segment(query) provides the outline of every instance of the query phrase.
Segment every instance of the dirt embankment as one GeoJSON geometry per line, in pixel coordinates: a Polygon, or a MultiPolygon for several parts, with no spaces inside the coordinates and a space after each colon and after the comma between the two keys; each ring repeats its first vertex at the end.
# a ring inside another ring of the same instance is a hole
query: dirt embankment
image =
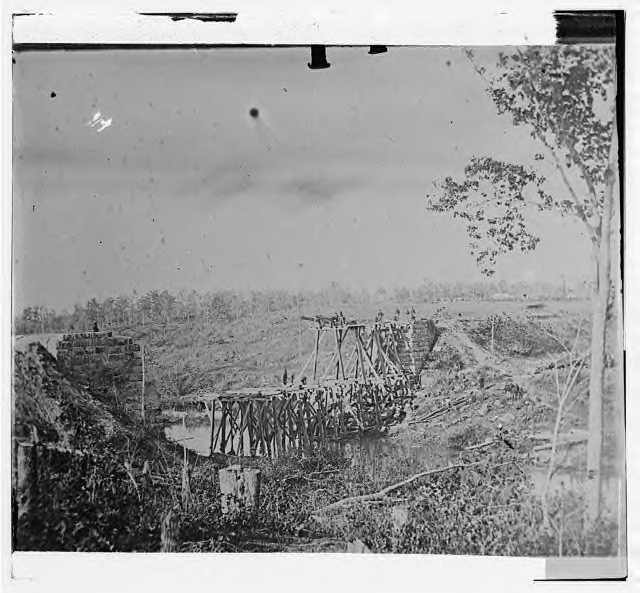
{"type": "Polygon", "coordinates": [[[13,416],[14,438],[21,439],[33,439],[35,435],[39,441],[72,448],[80,445],[86,433],[96,429],[103,431],[107,436],[126,431],[120,420],[114,414],[110,402],[101,401],[63,372],[54,356],[40,342],[33,342],[22,349],[16,350],[14,354],[13,416]]]}
{"type": "MultiPolygon", "coordinates": [[[[423,375],[423,388],[416,401],[417,407],[407,425],[411,431],[428,433],[435,444],[439,444],[456,456],[465,449],[477,447],[492,441],[487,447],[500,446],[510,447],[521,455],[522,464],[533,471],[547,467],[558,405],[558,389],[562,390],[571,376],[575,375],[572,391],[563,410],[558,440],[558,453],[555,462],[559,470],[578,473],[584,469],[587,442],[589,362],[588,351],[588,329],[583,328],[578,341],[576,328],[546,327],[526,319],[515,319],[503,316],[494,320],[443,320],[438,323],[446,328],[423,375]]],[[[620,369],[608,368],[605,396],[604,458],[606,474],[620,475],[622,423],[622,387],[614,381],[620,369]]]]}

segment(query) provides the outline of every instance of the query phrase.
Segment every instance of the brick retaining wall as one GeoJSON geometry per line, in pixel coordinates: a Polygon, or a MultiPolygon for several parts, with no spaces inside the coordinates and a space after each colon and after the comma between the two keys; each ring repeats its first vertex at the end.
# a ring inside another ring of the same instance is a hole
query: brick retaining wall
{"type": "Polygon", "coordinates": [[[434,347],[437,340],[437,329],[435,323],[430,319],[417,319],[405,327],[401,337],[398,341],[398,354],[404,369],[414,375],[419,375],[424,367],[428,356],[434,347]]]}
{"type": "Polygon", "coordinates": [[[103,332],[66,334],[57,344],[57,357],[59,362],[67,371],[80,378],[90,382],[92,377],[102,373],[107,369],[111,372],[112,377],[117,380],[129,390],[140,392],[142,381],[142,361],[140,344],[135,342],[133,338],[115,335],[110,331],[103,332]]]}

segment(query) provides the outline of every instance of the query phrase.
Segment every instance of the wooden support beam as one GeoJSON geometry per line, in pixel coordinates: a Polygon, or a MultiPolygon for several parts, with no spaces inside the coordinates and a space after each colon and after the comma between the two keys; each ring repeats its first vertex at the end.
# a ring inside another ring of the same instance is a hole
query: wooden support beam
{"type": "Polygon", "coordinates": [[[220,450],[222,454],[226,454],[226,450],[227,436],[226,431],[228,419],[227,415],[228,413],[228,402],[222,399],[221,404],[222,408],[221,427],[222,430],[221,435],[221,441],[220,450]]]}
{"type": "MultiPolygon", "coordinates": [[[[305,364],[300,371],[299,377],[301,380],[305,372],[309,365],[316,355],[319,349],[320,344],[321,344],[324,337],[324,331],[318,340],[317,337],[317,343],[314,350],[310,354],[305,364]]],[[[319,334],[319,330],[318,331],[319,334]]]]}
{"type": "Polygon", "coordinates": [[[336,378],[340,378],[340,372],[343,380],[346,378],[345,375],[344,363],[342,355],[342,351],[343,335],[341,329],[336,328],[336,340],[338,355],[338,374],[336,378]]]}
{"type": "Polygon", "coordinates": [[[287,409],[287,418],[289,433],[288,435],[289,439],[290,449],[295,450],[297,445],[296,438],[296,433],[294,425],[294,417],[297,398],[297,394],[291,394],[286,403],[287,409]]]}
{"type": "Polygon", "coordinates": [[[355,368],[354,371],[357,372],[357,360],[356,356],[357,352],[357,346],[354,345],[354,347],[350,355],[345,368],[345,373],[346,377],[344,379],[350,378],[355,374],[351,372],[352,364],[353,362],[355,368]],[[354,362],[355,358],[355,364],[354,362]]]}
{"type": "Polygon", "coordinates": [[[238,450],[237,453],[240,456],[244,456],[245,452],[244,447],[244,434],[246,427],[246,402],[238,402],[240,423],[238,428],[239,436],[238,450]]]}
{"type": "Polygon", "coordinates": [[[380,411],[378,393],[379,386],[377,385],[372,386],[373,390],[374,410],[375,417],[376,421],[376,428],[379,429],[381,425],[380,420],[380,411]]]}
{"type": "Polygon", "coordinates": [[[326,379],[333,366],[335,359],[336,361],[337,353],[334,351],[328,365],[327,366],[320,380],[320,383],[323,383],[326,379]]]}
{"type": "Polygon", "coordinates": [[[254,414],[254,404],[251,400],[248,404],[248,420],[247,422],[248,426],[248,430],[250,453],[250,457],[255,457],[257,447],[255,437],[255,432],[254,425],[255,421],[254,414]]]}
{"type": "Polygon", "coordinates": [[[309,397],[305,397],[304,402],[305,414],[305,418],[306,422],[304,424],[307,440],[307,446],[308,450],[313,451],[314,447],[313,436],[313,432],[310,430],[311,426],[313,417],[311,413],[309,401],[309,397]]]}
{"type": "Polygon", "coordinates": [[[317,369],[319,353],[320,338],[320,334],[321,330],[318,328],[316,331],[316,339],[315,350],[314,367],[313,380],[315,384],[315,382],[317,378],[317,369]]]}
{"type": "MultiPolygon", "coordinates": [[[[360,331],[355,332],[356,347],[358,358],[359,365],[362,370],[362,375],[363,379],[366,379],[366,371],[364,363],[363,354],[362,349],[363,351],[363,345],[361,340],[360,331]]],[[[358,377],[357,366],[356,368],[356,378],[358,377]]]]}
{"type": "Polygon", "coordinates": [[[382,346],[379,331],[374,333],[377,350],[378,358],[377,362],[379,362],[382,374],[386,379],[387,374],[386,363],[382,346]]]}
{"type": "Polygon", "coordinates": [[[276,398],[271,398],[270,402],[269,402],[273,419],[273,429],[274,451],[276,457],[281,457],[283,452],[282,451],[281,433],[279,425],[277,409],[277,403],[276,398]]]}
{"type": "MultiPolygon", "coordinates": [[[[376,370],[373,361],[369,355],[363,343],[359,339],[360,352],[364,358],[368,363],[371,371],[377,380],[382,381],[382,379],[376,370]]],[[[374,338],[370,338],[371,344],[374,338]]],[[[365,378],[364,372],[362,377],[365,378]]],[[[363,367],[364,369],[364,364],[363,367]]]]}
{"type": "Polygon", "coordinates": [[[214,450],[214,440],[215,418],[215,410],[216,404],[215,400],[212,400],[211,405],[210,421],[211,425],[210,430],[210,435],[209,456],[213,456],[214,450]]]}

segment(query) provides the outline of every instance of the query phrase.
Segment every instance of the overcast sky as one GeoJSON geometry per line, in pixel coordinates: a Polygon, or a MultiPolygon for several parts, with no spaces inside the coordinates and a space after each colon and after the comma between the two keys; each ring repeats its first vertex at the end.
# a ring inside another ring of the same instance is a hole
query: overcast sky
{"type": "MultiPolygon", "coordinates": [[[[159,290],[281,287],[294,289],[319,288],[334,280],[351,287],[415,285],[425,280],[480,280],[462,225],[446,216],[425,211],[425,198],[436,179],[460,174],[471,156],[492,156],[529,164],[540,149],[523,129],[514,129],[507,117],[498,116],[479,79],[459,49],[391,48],[387,54],[368,56],[366,48],[328,49],[329,70],[309,71],[309,49],[230,49],[18,53],[14,67],[14,292],[16,309],[35,303],[60,308],[95,297],[159,290]],[[257,119],[250,116],[252,106],[260,110],[257,119]]],[[[497,271],[504,278],[552,280],[580,278],[590,273],[589,245],[576,222],[552,215],[536,216],[533,224],[543,240],[534,254],[515,254],[503,259],[497,271]]],[[[550,190],[562,194],[562,187],[550,172],[550,190]]],[[[489,64],[496,51],[484,49],[481,58],[489,64]]]]}

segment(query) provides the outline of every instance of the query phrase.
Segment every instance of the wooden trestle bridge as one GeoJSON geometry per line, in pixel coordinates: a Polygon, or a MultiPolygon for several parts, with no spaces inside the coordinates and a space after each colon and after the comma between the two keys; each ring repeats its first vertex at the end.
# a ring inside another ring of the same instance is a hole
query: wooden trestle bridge
{"type": "Polygon", "coordinates": [[[206,406],[211,424],[209,454],[280,456],[288,450],[308,451],[351,433],[379,429],[402,420],[419,384],[422,367],[437,340],[439,332],[432,320],[415,320],[405,323],[379,321],[369,327],[363,323],[347,320],[342,315],[331,317],[303,317],[302,320],[313,322],[315,345],[294,383],[277,388],[233,390],[222,393],[187,396],[180,400],[185,404],[198,404],[206,406]],[[321,352],[321,347],[328,339],[331,345],[329,352],[321,352]]]}

